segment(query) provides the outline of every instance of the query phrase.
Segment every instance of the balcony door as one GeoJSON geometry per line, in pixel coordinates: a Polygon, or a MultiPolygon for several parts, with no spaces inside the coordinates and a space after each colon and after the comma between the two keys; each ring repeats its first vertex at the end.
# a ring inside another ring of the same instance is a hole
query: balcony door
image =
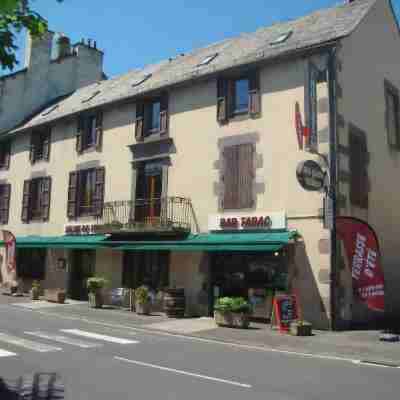
{"type": "Polygon", "coordinates": [[[138,168],[136,191],[135,216],[135,220],[138,222],[148,223],[153,224],[160,220],[161,211],[162,183],[163,180],[162,171],[162,164],[155,162],[145,162],[138,168]]]}

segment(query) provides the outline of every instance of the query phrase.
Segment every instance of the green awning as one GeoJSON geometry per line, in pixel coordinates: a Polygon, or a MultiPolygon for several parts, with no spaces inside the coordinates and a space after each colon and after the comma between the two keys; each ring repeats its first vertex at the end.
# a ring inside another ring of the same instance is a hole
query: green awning
{"type": "Polygon", "coordinates": [[[135,241],[125,242],[108,242],[117,245],[114,249],[123,250],[129,250],[146,251],[157,250],[184,251],[190,252],[199,251],[257,251],[270,252],[279,250],[296,236],[296,232],[282,231],[277,232],[257,233],[215,233],[194,235],[190,235],[186,238],[182,240],[135,241]]]}
{"type": "Polygon", "coordinates": [[[105,235],[84,235],[80,236],[76,235],[52,236],[17,236],[16,241],[16,248],[57,248],[80,249],[93,249],[101,247],[106,247],[103,242],[108,237],[105,235]]]}

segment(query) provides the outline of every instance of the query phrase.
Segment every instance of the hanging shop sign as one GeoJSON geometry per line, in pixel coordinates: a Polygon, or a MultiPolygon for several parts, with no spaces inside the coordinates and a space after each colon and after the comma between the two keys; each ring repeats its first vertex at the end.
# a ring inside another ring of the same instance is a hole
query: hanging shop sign
{"type": "Polygon", "coordinates": [[[307,160],[299,163],[297,167],[296,172],[297,179],[300,184],[305,190],[312,191],[317,191],[321,190],[324,186],[325,182],[325,174],[320,165],[315,161],[311,160],[307,160]]]}
{"type": "Polygon", "coordinates": [[[336,217],[336,225],[337,235],[343,242],[348,262],[351,267],[353,286],[354,291],[360,300],[366,304],[372,310],[384,312],[384,276],[379,248],[378,238],[374,231],[366,222],[350,217],[336,217]]]}
{"type": "Polygon", "coordinates": [[[278,295],[274,297],[273,304],[273,318],[275,323],[278,327],[281,332],[288,332],[290,328],[290,324],[295,321],[299,318],[298,308],[298,304],[296,295],[278,295]]]}
{"type": "Polygon", "coordinates": [[[1,262],[0,276],[3,283],[12,286],[16,281],[17,276],[16,267],[16,238],[10,231],[2,230],[0,232],[0,237],[4,242],[4,256],[1,262]]]}
{"type": "Polygon", "coordinates": [[[252,214],[247,215],[229,214],[218,214],[209,216],[209,231],[228,230],[263,230],[282,229],[286,229],[286,216],[285,212],[276,212],[272,213],[252,214]]]}

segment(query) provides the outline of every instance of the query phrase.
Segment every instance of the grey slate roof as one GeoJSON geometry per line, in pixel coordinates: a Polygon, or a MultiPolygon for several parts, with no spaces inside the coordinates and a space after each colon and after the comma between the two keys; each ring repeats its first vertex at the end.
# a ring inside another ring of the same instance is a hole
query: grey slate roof
{"type": "Polygon", "coordinates": [[[309,15],[296,19],[262,28],[253,33],[244,33],[237,37],[221,41],[170,60],[165,60],[155,64],[146,66],[140,70],[133,70],[109,80],[101,81],[78,90],[58,103],[58,107],[49,113],[47,113],[54,105],[43,110],[28,121],[8,133],[14,133],[53,121],[79,112],[137,96],[154,90],[219,72],[235,66],[243,65],[258,61],[270,59],[335,40],[350,34],[361,21],[377,0],[357,0],[353,2],[317,11],[309,15]],[[289,31],[294,31],[286,42],[273,46],[269,43],[280,35],[289,31]],[[215,53],[219,53],[217,57],[207,65],[201,67],[197,66],[204,58],[215,53]],[[152,74],[150,78],[136,87],[132,85],[147,74],[152,74]],[[97,91],[101,91],[89,101],[83,102],[97,91]]]}

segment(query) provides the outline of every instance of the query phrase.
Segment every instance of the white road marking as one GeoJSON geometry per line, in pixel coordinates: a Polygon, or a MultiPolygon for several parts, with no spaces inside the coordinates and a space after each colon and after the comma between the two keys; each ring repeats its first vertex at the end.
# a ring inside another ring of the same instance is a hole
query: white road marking
{"type": "Polygon", "coordinates": [[[85,331],[77,329],[63,329],[60,331],[67,333],[80,336],[91,338],[104,341],[121,344],[135,344],[139,343],[139,341],[126,339],[122,338],[105,335],[85,331]]]}
{"type": "Polygon", "coordinates": [[[194,377],[207,380],[228,384],[245,388],[252,388],[252,385],[238,382],[209,376],[193,373],[181,370],[166,367],[158,365],[143,362],[124,358],[115,356],[114,359],[128,363],[137,365],[147,367],[153,368],[161,370],[175,373],[194,377]]]}
{"type": "Polygon", "coordinates": [[[0,357],[4,357],[17,356],[17,354],[12,352],[0,349],[0,357]]]}
{"type": "Polygon", "coordinates": [[[52,346],[32,341],[22,338],[15,336],[2,333],[0,333],[0,341],[11,344],[17,346],[29,349],[34,351],[41,352],[62,351],[62,348],[52,346]]]}
{"type": "Polygon", "coordinates": [[[51,340],[62,343],[67,344],[73,345],[82,348],[87,348],[102,347],[103,345],[99,343],[89,342],[85,341],[75,338],[70,338],[66,336],[49,333],[38,331],[36,332],[23,332],[26,334],[38,337],[45,339],[51,340]]]}

